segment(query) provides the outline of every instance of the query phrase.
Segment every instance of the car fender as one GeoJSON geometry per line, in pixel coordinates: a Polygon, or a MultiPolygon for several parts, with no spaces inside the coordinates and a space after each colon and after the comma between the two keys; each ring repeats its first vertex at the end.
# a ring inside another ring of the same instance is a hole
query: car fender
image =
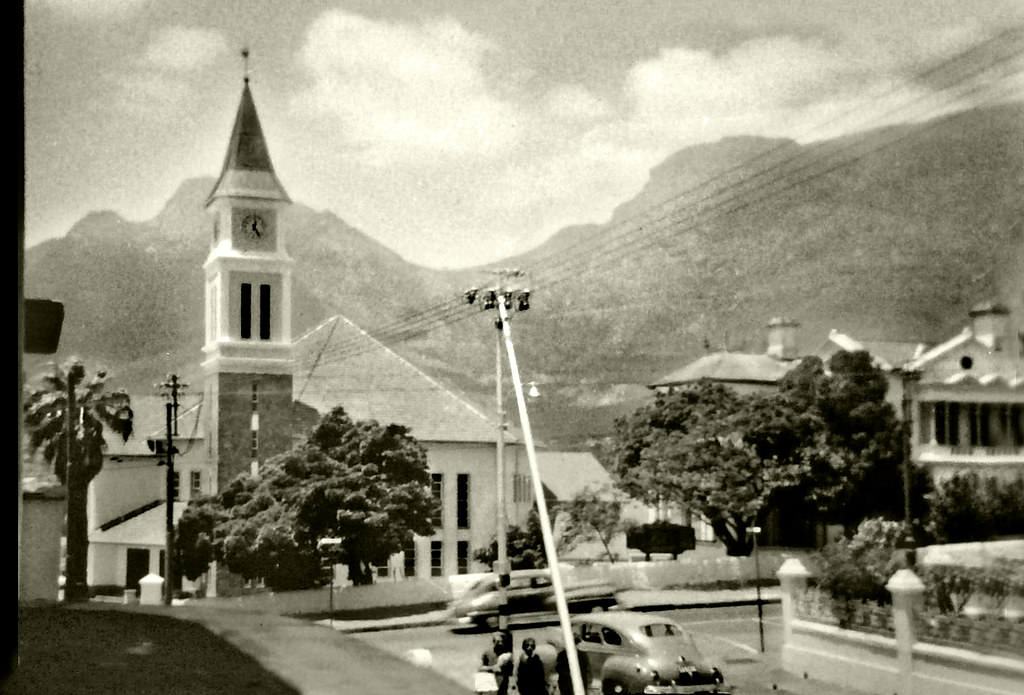
{"type": "Polygon", "coordinates": [[[648,672],[637,673],[637,663],[643,662],[638,654],[617,654],[606,659],[601,669],[600,678],[601,682],[608,680],[613,680],[623,684],[630,690],[642,690],[641,683],[646,684],[648,672]]]}

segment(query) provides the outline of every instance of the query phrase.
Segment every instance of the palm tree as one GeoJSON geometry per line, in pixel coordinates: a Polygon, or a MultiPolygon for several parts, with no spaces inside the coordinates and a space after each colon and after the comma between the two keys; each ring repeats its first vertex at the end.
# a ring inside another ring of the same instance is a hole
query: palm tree
{"type": "Polygon", "coordinates": [[[88,381],[85,367],[81,360],[73,357],[62,368],[54,364],[51,373],[42,375],[35,386],[27,386],[24,401],[24,414],[31,454],[40,453],[67,489],[65,598],[69,601],[88,599],[87,572],[88,530],[87,497],[89,484],[102,468],[104,446],[103,430],[104,424],[126,440],[131,435],[133,416],[128,395],[122,390],[104,393],[106,371],[100,370],[88,381]]]}

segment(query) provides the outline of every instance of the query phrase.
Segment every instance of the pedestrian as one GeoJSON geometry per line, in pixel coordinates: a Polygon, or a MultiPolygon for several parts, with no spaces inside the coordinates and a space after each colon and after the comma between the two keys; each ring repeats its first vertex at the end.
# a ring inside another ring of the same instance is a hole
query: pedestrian
{"type": "Polygon", "coordinates": [[[522,652],[518,662],[516,674],[516,683],[520,695],[547,695],[547,684],[544,665],[536,651],[536,643],[534,639],[527,637],[522,643],[522,652]]]}
{"type": "MultiPolygon", "coordinates": [[[[558,653],[556,657],[556,670],[558,677],[558,691],[560,695],[584,695],[574,693],[569,665],[567,649],[563,648],[558,653]]],[[[581,639],[579,634],[574,633],[574,642],[577,648],[577,654],[582,684],[586,692],[590,685],[589,665],[585,654],[578,649],[581,639]]]]}
{"type": "Polygon", "coordinates": [[[493,634],[491,647],[482,654],[481,665],[475,677],[476,685],[475,690],[480,693],[497,693],[497,695],[507,695],[509,688],[514,667],[512,648],[512,636],[506,629],[493,634]]]}

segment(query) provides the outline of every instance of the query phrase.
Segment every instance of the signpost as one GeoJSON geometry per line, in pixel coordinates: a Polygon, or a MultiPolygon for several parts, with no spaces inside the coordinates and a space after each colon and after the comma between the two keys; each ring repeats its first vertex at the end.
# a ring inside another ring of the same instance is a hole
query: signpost
{"type": "Polygon", "coordinates": [[[760,642],[760,649],[763,654],[765,652],[762,599],[760,588],[760,577],[758,547],[758,537],[762,529],[758,526],[746,527],[747,533],[753,536],[753,551],[755,566],[755,580],[760,642]]]}

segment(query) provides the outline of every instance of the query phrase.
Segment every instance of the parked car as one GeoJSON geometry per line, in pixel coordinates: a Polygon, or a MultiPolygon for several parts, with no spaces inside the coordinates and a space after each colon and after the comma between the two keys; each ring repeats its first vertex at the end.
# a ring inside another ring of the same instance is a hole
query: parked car
{"type": "MultiPolygon", "coordinates": [[[[534,570],[515,570],[510,573],[510,585],[505,589],[509,616],[521,621],[550,616],[557,611],[554,591],[549,569],[534,570]]],[[[461,597],[451,602],[451,608],[459,626],[496,627],[498,620],[499,596],[497,575],[490,573],[473,583],[461,597]]],[[[615,587],[599,580],[575,583],[569,582],[564,583],[567,604],[570,612],[575,613],[605,610],[616,606],[615,587]]]]}
{"type": "MultiPolygon", "coordinates": [[[[733,687],[725,683],[723,674],[701,654],[693,637],[676,622],[661,616],[629,611],[618,611],[607,613],[572,617],[573,632],[580,637],[576,645],[591,681],[586,685],[589,692],[599,687],[602,695],[711,694],[732,694],[733,687]]],[[[556,682],[554,657],[563,647],[561,635],[552,632],[547,649],[537,651],[542,655],[549,682],[556,682]]]]}

